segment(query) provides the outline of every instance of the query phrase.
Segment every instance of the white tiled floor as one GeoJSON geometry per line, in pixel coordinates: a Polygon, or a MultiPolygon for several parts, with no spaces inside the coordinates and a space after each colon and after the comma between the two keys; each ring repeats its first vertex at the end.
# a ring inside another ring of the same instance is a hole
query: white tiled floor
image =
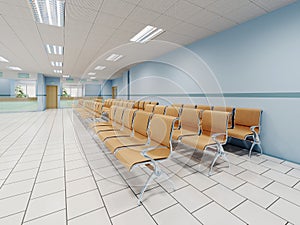
{"type": "Polygon", "coordinates": [[[208,155],[187,150],[182,146],[178,145],[172,158],[162,163],[162,167],[170,177],[174,184],[174,191],[168,181],[157,180],[153,182],[145,193],[143,202],[141,206],[137,205],[138,195],[149,174],[147,168],[141,167],[129,172],[118,162],[112,154],[103,147],[99,141],[92,136],[90,130],[86,129],[89,120],[80,121],[70,108],[63,110],[48,110],[43,112],[0,114],[0,225],[53,225],[112,224],[116,225],[139,224],[151,225],[156,224],[202,224],[206,225],[225,224],[270,224],[274,225],[279,224],[300,224],[299,216],[300,208],[300,165],[264,155],[260,156],[254,155],[249,160],[246,150],[244,155],[232,153],[227,153],[232,165],[228,170],[225,163],[220,160],[212,176],[208,177],[206,173],[209,162],[205,161],[208,155]]]}

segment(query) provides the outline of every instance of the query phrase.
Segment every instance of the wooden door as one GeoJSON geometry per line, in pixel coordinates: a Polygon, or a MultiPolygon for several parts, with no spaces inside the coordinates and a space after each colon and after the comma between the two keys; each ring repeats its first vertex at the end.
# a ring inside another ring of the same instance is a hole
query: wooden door
{"type": "Polygon", "coordinates": [[[112,99],[115,99],[117,96],[117,86],[113,86],[112,89],[112,99]]]}
{"type": "Polygon", "coordinates": [[[46,86],[46,108],[49,109],[57,108],[57,86],[46,86]]]}

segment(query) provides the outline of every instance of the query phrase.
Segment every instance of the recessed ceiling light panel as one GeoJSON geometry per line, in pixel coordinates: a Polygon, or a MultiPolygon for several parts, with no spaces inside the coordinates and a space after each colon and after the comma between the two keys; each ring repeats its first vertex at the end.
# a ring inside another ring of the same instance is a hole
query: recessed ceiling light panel
{"type": "Polygon", "coordinates": [[[70,78],[70,75],[62,75],[63,78],[70,78]]]}
{"type": "Polygon", "coordinates": [[[93,72],[89,72],[88,75],[95,75],[97,73],[93,72]]]}
{"type": "Polygon", "coordinates": [[[7,67],[8,69],[17,71],[21,71],[22,69],[19,67],[14,66],[11,66],[7,67]]]}
{"type": "Polygon", "coordinates": [[[61,75],[62,71],[63,70],[53,70],[55,74],[56,73],[60,73],[61,75]]]}
{"type": "Polygon", "coordinates": [[[55,26],[62,27],[64,26],[65,14],[65,1],[63,0],[29,0],[29,2],[31,6],[35,21],[39,23],[41,23],[55,26]]]}
{"type": "Polygon", "coordinates": [[[95,70],[103,70],[107,67],[103,66],[99,66],[95,67],[95,70]]]}
{"type": "Polygon", "coordinates": [[[8,63],[9,61],[5,58],[1,56],[0,57],[0,62],[3,62],[8,63]]]}
{"type": "Polygon", "coordinates": [[[51,65],[54,67],[62,67],[63,65],[63,63],[61,62],[56,61],[55,63],[55,61],[51,61],[51,65]]]}
{"type": "Polygon", "coordinates": [[[63,55],[64,47],[62,46],[52,45],[46,44],[46,50],[48,54],[63,55]]]}
{"type": "Polygon", "coordinates": [[[131,37],[130,41],[140,43],[144,43],[154,38],[163,32],[165,31],[163,29],[159,29],[156,27],[149,25],[147,26],[132,38],[131,37]]]}
{"type": "Polygon", "coordinates": [[[105,59],[108,61],[116,61],[122,58],[123,56],[124,55],[112,54],[110,56],[105,59]]]}

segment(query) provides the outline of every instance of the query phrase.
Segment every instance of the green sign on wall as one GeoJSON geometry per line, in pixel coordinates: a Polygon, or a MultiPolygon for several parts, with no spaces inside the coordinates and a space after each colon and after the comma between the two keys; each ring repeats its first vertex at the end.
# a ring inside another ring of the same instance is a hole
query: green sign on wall
{"type": "Polygon", "coordinates": [[[0,72],[0,77],[3,77],[3,72],[0,72]]]}
{"type": "Polygon", "coordinates": [[[18,78],[28,78],[31,76],[27,73],[18,73],[18,78]]]}

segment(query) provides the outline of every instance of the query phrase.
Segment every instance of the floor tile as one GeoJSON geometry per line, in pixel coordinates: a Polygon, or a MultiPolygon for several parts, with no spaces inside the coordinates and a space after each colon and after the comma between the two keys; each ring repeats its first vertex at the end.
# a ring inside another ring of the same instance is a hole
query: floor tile
{"type": "Polygon", "coordinates": [[[226,164],[226,167],[223,167],[222,169],[223,171],[235,176],[236,175],[242,173],[244,170],[245,172],[245,169],[241,167],[231,164],[229,168],[227,165],[227,163],[228,162],[222,164],[226,164]]]}
{"type": "Polygon", "coordinates": [[[27,194],[23,194],[0,200],[0,218],[23,211],[25,211],[29,198],[30,193],[25,193],[27,194]]]}
{"type": "Polygon", "coordinates": [[[59,168],[43,171],[39,171],[39,174],[38,172],[36,183],[38,183],[54,179],[62,177],[64,177],[64,168],[62,167],[60,168],[59,168]]]}
{"type": "Polygon", "coordinates": [[[87,177],[92,176],[92,175],[91,171],[89,167],[82,167],[80,168],[74,169],[66,171],[66,181],[68,182],[79,179],[87,177]]]}
{"type": "Polygon", "coordinates": [[[180,203],[190,212],[192,212],[206,205],[212,201],[212,200],[205,195],[203,193],[191,186],[186,186],[188,187],[185,187],[172,193],[172,196],[180,203]]]}
{"type": "Polygon", "coordinates": [[[89,161],[89,164],[92,169],[96,169],[110,166],[113,164],[108,160],[109,159],[103,158],[101,159],[100,159],[89,161]]]}
{"type": "Polygon", "coordinates": [[[63,152],[60,152],[62,153],[48,155],[44,155],[43,160],[43,162],[48,162],[60,160],[63,160],[63,152]]]}
{"type": "Polygon", "coordinates": [[[236,208],[232,210],[232,213],[239,217],[240,218],[248,224],[263,225],[269,224],[276,225],[285,225],[286,221],[270,212],[253,203],[248,200],[247,201],[243,203],[236,208]]]}
{"type": "Polygon", "coordinates": [[[38,198],[31,200],[30,200],[27,211],[25,217],[25,221],[33,220],[34,219],[60,210],[65,209],[65,195],[64,191],[62,191],[57,193],[38,198]]]}
{"type": "Polygon", "coordinates": [[[15,214],[2,218],[0,218],[0,225],[18,225],[22,224],[22,220],[23,218],[24,212],[20,212],[20,213],[15,214]]]}
{"type": "Polygon", "coordinates": [[[32,169],[34,170],[30,170],[15,172],[11,173],[9,177],[7,179],[5,183],[7,184],[16,182],[26,180],[35,178],[37,173],[37,169],[32,169]]]}
{"type": "Polygon", "coordinates": [[[230,210],[238,205],[244,201],[245,201],[245,198],[239,195],[233,191],[224,186],[220,184],[217,185],[212,187],[203,192],[203,193],[223,207],[228,210],[230,210]]]}
{"type": "Polygon", "coordinates": [[[64,178],[59,178],[48,181],[47,181],[40,183],[35,184],[31,198],[33,199],[39,197],[43,196],[57,192],[65,190],[65,185],[64,178]]]}
{"type": "Polygon", "coordinates": [[[169,174],[169,179],[156,179],[157,183],[159,183],[166,191],[170,193],[171,192],[175,191],[181,188],[189,185],[188,183],[181,178],[176,175],[172,174],[169,174]]]}
{"type": "MultiPolygon", "coordinates": [[[[144,186],[146,182],[149,177],[149,175],[142,175],[140,176],[128,179],[126,181],[132,190],[133,190],[135,194],[139,194],[142,189],[144,186]]],[[[153,181],[148,185],[147,190],[148,190],[158,186],[158,184],[154,181],[153,181]]]]}
{"type": "Polygon", "coordinates": [[[135,195],[134,195],[130,189],[126,189],[108,195],[103,197],[103,199],[109,214],[111,217],[119,214],[130,209],[137,207],[138,200],[135,195]]]}
{"type": "Polygon", "coordinates": [[[176,225],[180,225],[184,224],[193,225],[199,225],[199,221],[198,221],[189,213],[183,207],[178,204],[175,205],[154,215],[154,218],[157,223],[161,225],[171,225],[169,224],[176,225]]]}
{"type": "Polygon", "coordinates": [[[261,165],[274,170],[279,171],[277,172],[285,173],[291,170],[291,167],[290,167],[277,163],[267,160],[269,161],[266,161],[260,164],[261,165]]]}
{"type": "Polygon", "coordinates": [[[268,171],[262,174],[264,176],[281,183],[291,187],[295,185],[299,180],[296,178],[286,174],[279,172],[276,171],[271,169],[271,170],[268,171]]]}
{"type": "Polygon", "coordinates": [[[287,173],[287,174],[297,178],[298,179],[300,179],[300,170],[296,169],[292,169],[292,170],[287,173]]]}
{"type": "Polygon", "coordinates": [[[12,183],[5,185],[4,184],[0,190],[0,199],[6,198],[8,197],[17,195],[26,193],[31,192],[34,183],[34,179],[29,179],[31,180],[19,181],[21,182],[12,183]]]}
{"type": "Polygon", "coordinates": [[[9,168],[8,170],[4,170],[0,171],[0,180],[3,180],[1,179],[5,180],[8,175],[9,175],[11,171],[9,168]]]}
{"type": "Polygon", "coordinates": [[[60,211],[52,213],[48,215],[32,220],[24,223],[24,225],[55,225],[66,225],[66,211],[64,210],[60,210],[60,211]]]}
{"type": "Polygon", "coordinates": [[[33,169],[37,169],[39,167],[40,163],[39,161],[34,161],[32,162],[18,163],[16,167],[14,168],[14,172],[28,170],[33,169]]]}
{"type": "Polygon", "coordinates": [[[110,221],[105,209],[103,207],[102,209],[96,210],[92,212],[86,214],[68,221],[68,225],[81,225],[85,224],[90,225],[111,225],[110,221]]]}
{"type": "Polygon", "coordinates": [[[276,195],[294,203],[294,204],[298,204],[296,205],[300,206],[300,191],[289,187],[285,185],[275,182],[273,183],[264,189],[276,195]]]}
{"type": "Polygon", "coordinates": [[[242,196],[250,200],[264,208],[266,208],[268,207],[274,202],[278,199],[278,197],[266,191],[251,184],[247,183],[243,185],[235,190],[235,192],[239,193],[242,196]]]}
{"type": "Polygon", "coordinates": [[[112,166],[109,166],[107,167],[95,169],[92,169],[93,172],[96,180],[99,181],[97,180],[105,179],[110,177],[115,176],[119,174],[117,170],[112,166]]]}
{"type": "Polygon", "coordinates": [[[236,176],[244,180],[261,188],[263,188],[267,186],[268,185],[274,181],[270,179],[253,172],[246,170],[246,171],[239,174],[236,176]]]}
{"type": "Polygon", "coordinates": [[[69,182],[66,184],[67,188],[67,197],[69,197],[85,192],[93,190],[97,188],[97,187],[94,181],[93,177],[86,177],[88,178],[84,178],[70,182],[69,182]]]}
{"type": "MultiPolygon", "coordinates": [[[[157,187],[150,190],[147,190],[144,194],[142,201],[142,202],[145,207],[149,212],[151,215],[156,213],[172,205],[176,204],[176,201],[172,198],[170,194],[160,187],[157,187]]],[[[139,197],[139,196],[140,195],[136,196],[139,197]]]]}
{"type": "Polygon", "coordinates": [[[250,171],[260,174],[267,171],[268,169],[269,171],[269,169],[260,165],[258,165],[254,163],[247,161],[245,162],[244,162],[240,164],[239,165],[239,166],[244,168],[250,171]]]}
{"type": "Polygon", "coordinates": [[[208,225],[226,224],[235,225],[246,225],[246,223],[245,223],[235,216],[217,204],[213,202],[207,206],[202,208],[194,213],[193,215],[203,224],[208,225]]]}
{"type": "Polygon", "coordinates": [[[196,172],[196,170],[190,167],[184,165],[178,164],[176,164],[167,168],[173,173],[180,177],[184,177],[191,174],[196,172]]]}
{"type": "Polygon", "coordinates": [[[220,172],[222,173],[219,173],[210,177],[212,179],[219,183],[220,183],[230,189],[234,189],[246,182],[242,180],[237,177],[234,176],[225,172],[220,172]]]}
{"type": "Polygon", "coordinates": [[[300,191],[300,182],[299,182],[292,188],[294,188],[300,191]]]}
{"type": "Polygon", "coordinates": [[[300,169],[300,164],[294,163],[288,161],[284,161],[284,162],[280,164],[284,165],[289,166],[289,167],[298,169],[299,171],[300,169]]]}
{"type": "Polygon", "coordinates": [[[202,191],[217,184],[216,182],[206,176],[203,175],[199,173],[195,173],[195,174],[190,175],[186,177],[184,177],[184,180],[192,185],[199,190],[202,191]]]}
{"type": "Polygon", "coordinates": [[[40,168],[40,171],[43,171],[53,169],[64,167],[64,163],[63,160],[57,160],[55,161],[46,162],[42,163],[42,164],[40,168]]]}
{"type": "Polygon", "coordinates": [[[267,155],[263,154],[261,157],[273,162],[280,164],[284,162],[284,160],[279,158],[274,157],[267,155]]]}
{"type": "Polygon", "coordinates": [[[155,221],[152,218],[148,213],[143,207],[137,207],[125,213],[124,213],[112,218],[112,221],[114,225],[122,225],[126,224],[135,225],[143,225],[141,224],[150,225],[156,225],[155,221]]]}
{"type": "Polygon", "coordinates": [[[68,219],[72,219],[72,218],[76,217],[103,207],[103,203],[100,195],[98,191],[99,190],[95,190],[91,191],[74,196],[67,199],[68,215],[68,219]]]}
{"type": "Polygon", "coordinates": [[[89,166],[88,165],[88,162],[84,159],[78,159],[80,160],[70,161],[66,162],[66,168],[67,172],[69,170],[80,168],[89,166]]]}
{"type": "Polygon", "coordinates": [[[300,224],[300,216],[299,218],[300,207],[293,204],[283,199],[280,199],[272,205],[269,209],[270,211],[288,221],[296,225],[296,224],[300,224]]]}
{"type": "Polygon", "coordinates": [[[100,190],[101,194],[101,195],[105,195],[124,189],[128,187],[128,186],[123,179],[119,176],[113,176],[115,177],[106,178],[108,179],[103,179],[97,182],[97,184],[100,190]]]}

